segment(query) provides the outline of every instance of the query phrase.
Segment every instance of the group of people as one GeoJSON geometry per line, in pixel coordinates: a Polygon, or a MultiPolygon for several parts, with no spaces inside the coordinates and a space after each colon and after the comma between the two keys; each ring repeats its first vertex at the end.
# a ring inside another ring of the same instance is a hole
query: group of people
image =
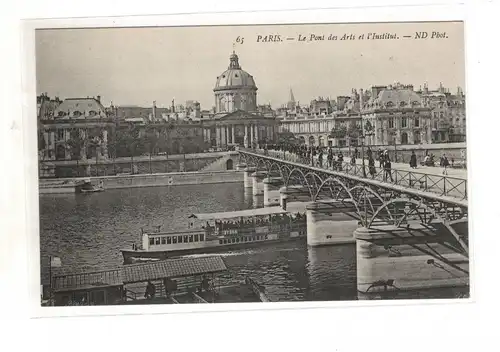
{"type": "MultiPolygon", "coordinates": [[[[269,150],[280,152],[285,152],[293,155],[298,159],[297,161],[314,166],[325,168],[329,168],[336,171],[342,171],[344,160],[344,156],[340,148],[337,154],[332,146],[328,147],[312,146],[289,144],[279,143],[281,144],[268,144],[261,146],[267,155],[269,150]]],[[[379,160],[379,167],[383,169],[383,175],[385,182],[389,179],[393,182],[391,161],[388,150],[378,149],[375,153],[367,146],[366,154],[366,159],[368,162],[368,168],[370,176],[374,178],[377,172],[375,166],[375,160],[379,160]]],[[[446,155],[444,153],[440,160],[440,165],[443,169],[443,174],[447,176],[447,168],[451,165],[446,155]]],[[[434,155],[427,152],[422,165],[429,166],[434,166],[434,155]]],[[[416,169],[418,166],[416,151],[412,151],[409,164],[412,169],[416,169]]],[[[350,164],[355,165],[360,155],[356,146],[351,154],[350,164]]],[[[451,164],[454,163],[452,158],[451,164]]]]}
{"type": "Polygon", "coordinates": [[[250,230],[260,226],[277,225],[289,225],[307,221],[305,214],[298,213],[294,215],[288,214],[274,214],[270,215],[266,218],[259,218],[235,220],[229,220],[227,221],[215,220],[213,227],[208,221],[203,227],[209,234],[213,232],[220,234],[222,233],[237,234],[242,230],[248,229],[250,230]],[[229,230],[238,230],[236,231],[227,231],[229,230]]]}

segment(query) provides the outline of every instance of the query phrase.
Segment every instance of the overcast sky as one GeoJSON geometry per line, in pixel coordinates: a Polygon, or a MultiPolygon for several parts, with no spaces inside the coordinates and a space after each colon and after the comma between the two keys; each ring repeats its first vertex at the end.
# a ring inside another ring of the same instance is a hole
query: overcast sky
{"type": "Polygon", "coordinates": [[[36,36],[37,93],[47,92],[51,96],[58,96],[62,98],[94,96],[101,95],[104,104],[151,106],[153,99],[160,106],[170,106],[172,99],[183,104],[187,100],[199,100],[203,109],[210,109],[214,102],[213,89],[217,76],[227,69],[234,42],[239,35],[245,40],[235,46],[242,68],[253,75],[258,88],[258,104],[270,103],[275,107],[287,102],[291,87],[297,100],[304,104],[319,96],[349,95],[352,88],[368,88],[372,85],[386,85],[398,81],[405,84],[414,84],[416,89],[427,81],[430,88],[438,87],[440,81],[454,93],[458,85],[465,88],[464,39],[463,23],[420,23],[248,26],[75,29],[38,30],[36,36]],[[446,32],[447,39],[404,39],[404,35],[414,36],[416,31],[427,31],[430,37],[433,31],[446,32]],[[366,40],[367,33],[396,33],[400,40],[366,40]],[[257,43],[257,35],[279,34],[284,42],[257,43]],[[308,38],[312,33],[325,36],[325,41],[297,42],[299,34],[308,38]],[[339,40],[344,33],[353,34],[357,40],[343,41],[327,41],[329,34],[337,35],[339,40]],[[357,39],[365,32],[365,40],[357,39]],[[292,36],[297,40],[285,40],[292,36]]]}

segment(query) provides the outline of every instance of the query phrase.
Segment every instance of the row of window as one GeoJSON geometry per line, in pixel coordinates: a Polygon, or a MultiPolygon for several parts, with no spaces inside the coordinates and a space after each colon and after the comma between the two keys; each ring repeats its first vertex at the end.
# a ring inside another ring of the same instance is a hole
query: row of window
{"type": "MultiPolygon", "coordinates": [[[[404,117],[402,118],[401,119],[401,128],[407,128],[408,126],[408,118],[404,117]]],[[[395,128],[395,123],[394,118],[390,118],[388,121],[389,128],[395,128]]],[[[414,127],[420,127],[420,120],[417,116],[415,119],[414,117],[414,127]]]]}
{"type": "Polygon", "coordinates": [[[205,238],[204,234],[197,234],[193,235],[189,235],[169,236],[160,236],[150,237],[149,240],[149,245],[158,245],[184,243],[186,243],[201,242],[205,240],[205,238]]]}
{"type": "Polygon", "coordinates": [[[221,239],[219,240],[219,244],[226,244],[241,243],[258,241],[262,240],[266,240],[268,239],[268,235],[260,235],[256,236],[251,236],[239,237],[228,239],[221,239]]]}

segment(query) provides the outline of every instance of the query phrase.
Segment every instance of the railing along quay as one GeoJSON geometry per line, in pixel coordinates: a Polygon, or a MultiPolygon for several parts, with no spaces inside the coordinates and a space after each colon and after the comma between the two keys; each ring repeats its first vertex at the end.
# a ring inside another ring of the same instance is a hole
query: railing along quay
{"type": "Polygon", "coordinates": [[[373,180],[391,185],[398,186],[409,190],[423,192],[428,192],[441,197],[450,197],[459,201],[467,200],[467,179],[445,175],[439,175],[413,171],[391,168],[390,173],[382,167],[373,166],[374,172],[372,176],[369,171],[368,162],[365,158],[365,166],[348,162],[342,162],[341,166],[337,161],[333,161],[331,168],[325,157],[321,166],[315,159],[313,164],[310,158],[303,157],[289,152],[270,150],[267,151],[259,149],[240,149],[240,151],[263,156],[299,164],[304,167],[308,167],[341,173],[345,175],[363,179],[367,181],[373,180]]]}

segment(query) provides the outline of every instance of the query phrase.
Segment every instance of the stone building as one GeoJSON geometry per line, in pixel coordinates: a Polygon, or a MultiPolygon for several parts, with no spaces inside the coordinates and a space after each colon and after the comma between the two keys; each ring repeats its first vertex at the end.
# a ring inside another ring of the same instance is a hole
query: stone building
{"type": "Polygon", "coordinates": [[[277,122],[273,111],[265,109],[257,104],[257,88],[253,76],[241,68],[238,57],[234,52],[230,57],[229,67],[217,77],[214,89],[215,108],[214,115],[208,119],[202,119],[203,133],[204,140],[208,142],[211,146],[224,147],[231,145],[239,145],[247,147],[267,141],[273,141],[277,122]]]}
{"type": "Polygon", "coordinates": [[[338,96],[336,102],[320,98],[313,100],[308,107],[301,107],[298,103],[294,110],[290,110],[284,107],[278,110],[280,123],[280,132],[291,132],[299,139],[299,143],[303,143],[307,145],[332,146],[356,146],[361,144],[364,135],[364,143],[372,145],[405,144],[431,143],[430,120],[430,114],[431,108],[425,104],[411,85],[402,85],[398,83],[390,86],[373,86],[370,90],[353,89],[350,96],[338,96]]]}
{"type": "Polygon", "coordinates": [[[432,110],[431,114],[432,120],[432,140],[434,143],[453,142],[461,142],[465,141],[466,122],[465,115],[465,95],[459,86],[456,94],[451,94],[449,89],[443,87],[441,82],[437,90],[430,90],[425,83],[423,89],[418,91],[425,103],[430,106],[432,110]]]}
{"type": "Polygon", "coordinates": [[[114,119],[109,114],[101,103],[99,95],[95,98],[72,98],[62,101],[58,99],[50,99],[46,94],[42,94],[38,99],[40,101],[38,113],[39,143],[39,160],[77,160],[94,158],[98,157],[106,159],[108,155],[108,137],[115,125],[114,119]]]}
{"type": "Polygon", "coordinates": [[[427,144],[431,143],[431,108],[421,97],[418,93],[414,91],[412,85],[404,85],[397,83],[396,84],[387,86],[373,86],[368,94],[361,90],[359,95],[360,113],[362,117],[362,123],[365,134],[365,143],[372,145],[411,144],[427,144]]]}

